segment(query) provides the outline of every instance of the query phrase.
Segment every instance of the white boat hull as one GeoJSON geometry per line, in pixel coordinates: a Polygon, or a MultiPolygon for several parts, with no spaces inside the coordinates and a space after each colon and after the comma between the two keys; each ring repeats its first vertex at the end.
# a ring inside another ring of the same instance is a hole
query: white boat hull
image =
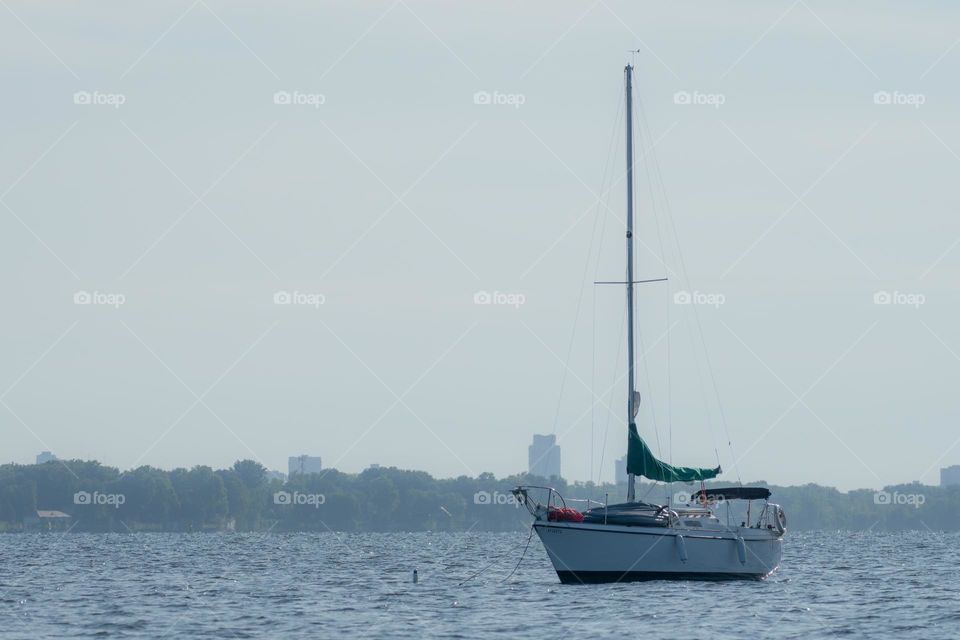
{"type": "Polygon", "coordinates": [[[537,521],[534,526],[562,582],[572,584],[664,579],[728,580],[733,579],[763,579],[778,568],[782,556],[782,538],[777,532],[769,529],[726,527],[722,529],[624,526],[567,522],[549,522],[537,521]]]}

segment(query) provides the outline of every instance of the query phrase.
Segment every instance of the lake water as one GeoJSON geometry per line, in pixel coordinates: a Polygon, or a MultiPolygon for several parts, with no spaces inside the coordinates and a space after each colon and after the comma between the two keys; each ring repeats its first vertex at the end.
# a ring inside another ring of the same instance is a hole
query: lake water
{"type": "Polygon", "coordinates": [[[527,541],[527,532],[510,533],[316,534],[20,534],[0,535],[0,637],[114,637],[143,638],[356,637],[535,638],[545,637],[802,638],[838,636],[916,638],[960,636],[960,535],[930,533],[787,533],[782,568],[767,581],[726,583],[660,582],[586,586],[560,585],[536,535],[518,571],[505,583],[527,541]],[[417,567],[420,581],[413,585],[410,572],[417,567]],[[486,571],[464,584],[460,583],[486,566],[486,571]]]}

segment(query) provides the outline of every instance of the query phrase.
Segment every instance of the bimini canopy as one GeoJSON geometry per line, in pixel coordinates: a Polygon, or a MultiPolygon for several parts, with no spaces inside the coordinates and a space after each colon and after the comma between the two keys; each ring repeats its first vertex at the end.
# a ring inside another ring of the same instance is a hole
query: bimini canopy
{"type": "Polygon", "coordinates": [[[725,488],[711,488],[697,491],[691,495],[691,501],[698,501],[704,497],[709,500],[767,500],[771,495],[770,489],[761,487],[729,487],[725,488]]]}
{"type": "Polygon", "coordinates": [[[713,478],[720,474],[722,470],[719,466],[713,469],[678,467],[671,466],[656,459],[649,448],[638,433],[636,425],[631,423],[629,427],[627,465],[627,473],[642,476],[655,481],[668,482],[685,482],[700,481],[713,478]]]}

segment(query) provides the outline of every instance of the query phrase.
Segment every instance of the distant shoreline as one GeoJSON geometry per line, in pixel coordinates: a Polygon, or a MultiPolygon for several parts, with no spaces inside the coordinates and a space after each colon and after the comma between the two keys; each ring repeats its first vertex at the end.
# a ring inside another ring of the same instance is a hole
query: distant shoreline
{"type": "MultiPolygon", "coordinates": [[[[37,465],[0,465],[0,532],[42,531],[73,532],[168,532],[471,531],[518,531],[529,527],[529,514],[517,505],[509,490],[520,484],[550,484],[566,498],[589,498],[602,502],[606,493],[611,503],[624,500],[625,486],[547,480],[520,474],[497,479],[491,473],[438,480],[425,472],[377,467],[353,475],[330,469],[315,474],[295,475],[285,481],[269,478],[266,469],[257,462],[242,459],[226,470],[202,466],[167,471],[145,466],[125,472],[93,461],[59,460],[37,465]]],[[[960,531],[960,488],[911,484],[845,492],[813,484],[782,487],[756,482],[747,485],[770,487],[773,501],[784,506],[792,529],[893,530],[960,531]]],[[[699,487],[690,485],[653,486],[643,482],[637,497],[662,504],[669,490],[675,501],[699,487]]],[[[707,486],[726,486],[731,483],[711,482],[707,486]]]]}

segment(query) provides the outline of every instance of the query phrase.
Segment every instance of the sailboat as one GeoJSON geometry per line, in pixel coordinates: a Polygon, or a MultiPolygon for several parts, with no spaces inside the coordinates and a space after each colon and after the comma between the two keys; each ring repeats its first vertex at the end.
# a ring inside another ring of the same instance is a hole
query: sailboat
{"type": "Polygon", "coordinates": [[[639,434],[635,421],[641,398],[636,390],[634,343],[634,287],[633,232],[633,144],[632,65],[625,66],[627,193],[626,232],[626,281],[621,283],[626,286],[628,382],[627,405],[627,503],[604,504],[581,511],[567,506],[565,499],[554,487],[520,486],[512,490],[519,503],[524,505],[534,518],[533,525],[562,583],[588,583],[667,579],[728,580],[766,578],[779,567],[782,556],[782,542],[786,529],[786,515],[779,505],[769,502],[770,490],[760,487],[706,488],[704,481],[719,476],[722,468],[701,468],[673,466],[658,460],[639,434]],[[640,476],[662,483],[700,483],[701,488],[681,504],[660,505],[636,500],[636,478],[640,476]],[[747,501],[746,517],[737,524],[730,524],[730,501],[747,501]],[[727,518],[723,523],[717,514],[720,504],[726,504],[727,518]],[[763,503],[755,518],[751,518],[755,500],[763,503]]]}

